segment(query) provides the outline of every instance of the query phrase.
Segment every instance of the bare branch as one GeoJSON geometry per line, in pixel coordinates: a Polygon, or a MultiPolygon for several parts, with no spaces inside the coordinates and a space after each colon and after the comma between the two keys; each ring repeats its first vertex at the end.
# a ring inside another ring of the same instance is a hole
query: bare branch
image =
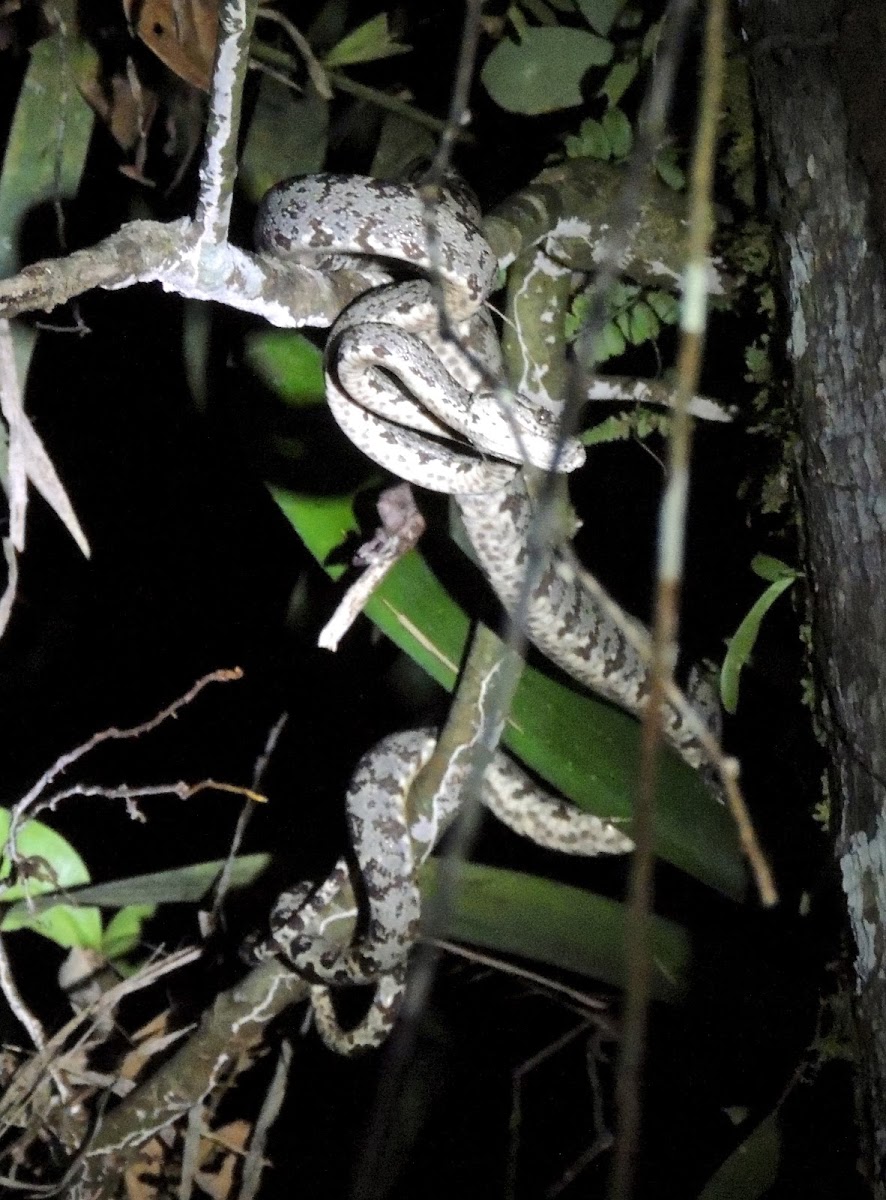
{"type": "Polygon", "coordinates": [[[43,774],[26,794],[13,806],[5,850],[15,862],[17,856],[16,841],[20,826],[26,815],[31,815],[47,806],[49,802],[44,796],[45,791],[61,773],[105,741],[133,739],[151,731],[175,715],[194,700],[205,687],[214,682],[225,682],[241,680],[243,673],[240,668],[217,670],[202,677],[184,694],[145,722],[128,728],[111,727],[93,735],[82,744],[58,758],[54,764],[43,774]]]}

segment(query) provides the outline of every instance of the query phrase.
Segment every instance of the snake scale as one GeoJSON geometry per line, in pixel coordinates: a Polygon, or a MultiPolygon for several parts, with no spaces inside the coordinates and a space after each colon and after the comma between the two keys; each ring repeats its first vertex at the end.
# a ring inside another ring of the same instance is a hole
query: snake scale
{"type": "MultiPolygon", "coordinates": [[[[629,638],[611,607],[584,586],[563,547],[545,546],[528,595],[523,595],[534,506],[525,468],[569,472],[582,464],[585,452],[576,440],[559,447],[551,414],[534,410],[503,389],[500,342],[485,306],[498,264],[480,229],[477,201],[459,181],[447,186],[432,211],[433,238],[419,186],[352,175],[321,174],[288,180],[271,189],[260,206],[256,227],[257,247],[268,254],[331,271],[355,265],[377,271],[378,284],[342,311],[329,332],[325,361],[327,397],[331,411],[346,435],[376,463],[413,484],[453,495],[475,555],[504,607],[512,616],[520,608],[525,633],[538,649],[580,683],[635,714],[642,711],[650,684],[639,637],[629,638]],[[442,329],[440,303],[445,307],[447,330],[442,329]]],[[[281,896],[271,916],[272,935],[259,954],[282,953],[312,984],[312,1000],[319,1030],[328,1044],[344,1052],[379,1043],[390,1028],[403,992],[406,960],[418,930],[420,902],[414,874],[456,809],[464,772],[454,763],[436,797],[433,821],[410,827],[404,804],[408,786],[434,749],[434,734],[423,729],[389,736],[358,763],[347,797],[350,830],[369,910],[365,931],[346,947],[328,936],[327,905],[349,875],[344,859],[317,890],[304,885],[281,896]],[[375,996],[366,1018],[353,1030],[340,1030],[330,1001],[330,986],[374,983],[375,996]]],[[[622,853],[633,848],[629,839],[613,826],[545,794],[501,751],[484,779],[483,800],[506,824],[543,845],[578,854],[622,853]]],[[[704,762],[703,752],[683,712],[667,705],[662,718],[666,740],[694,767],[704,762]]]]}

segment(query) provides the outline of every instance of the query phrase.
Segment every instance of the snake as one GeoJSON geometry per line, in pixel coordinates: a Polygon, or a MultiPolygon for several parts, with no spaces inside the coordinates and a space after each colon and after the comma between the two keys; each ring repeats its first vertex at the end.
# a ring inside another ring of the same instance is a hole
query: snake
{"type": "MultiPolygon", "coordinates": [[[[449,178],[430,209],[420,184],[355,175],[323,173],[286,180],[269,190],[259,206],[255,235],[259,252],[326,271],[370,267],[377,283],[342,311],[330,329],[325,350],[326,396],[332,415],[346,436],[375,463],[409,483],[452,496],[476,559],[506,612],[518,618],[528,641],[578,683],[637,716],[643,712],[650,689],[645,632],[577,571],[567,545],[533,539],[536,504],[533,481],[549,470],[564,476],[582,466],[585,451],[576,439],[561,439],[551,413],[530,404],[504,386],[500,341],[486,304],[496,279],[496,259],[482,231],[479,204],[463,182],[449,178]],[[527,587],[529,561],[536,565],[527,587]]],[[[304,884],[281,895],[271,915],[271,936],[256,955],[281,953],[309,982],[317,1028],[330,1046],[345,1053],[378,1044],[390,1030],[403,996],[406,962],[418,932],[420,900],[415,874],[458,807],[463,774],[454,766],[435,795],[432,821],[409,822],[405,800],[410,784],[434,751],[434,731],[414,730],[390,735],[359,760],[346,799],[351,838],[368,910],[361,932],[346,946],[330,934],[330,923],[356,913],[330,913],[330,901],[350,876],[344,858],[317,889],[304,884]],[[352,1031],[339,1028],[329,989],[371,983],[376,989],[367,1016],[352,1031]]],[[[481,800],[512,829],[547,847],[578,854],[625,853],[633,844],[621,830],[548,794],[501,750],[484,777],[481,800]]],[[[661,719],[664,738],[693,768],[705,765],[706,755],[686,705],[664,704],[661,719]]]]}

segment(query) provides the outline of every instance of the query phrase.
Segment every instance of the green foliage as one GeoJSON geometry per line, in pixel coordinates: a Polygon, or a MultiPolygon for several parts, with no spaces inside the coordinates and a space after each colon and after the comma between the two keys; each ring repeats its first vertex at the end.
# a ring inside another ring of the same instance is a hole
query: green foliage
{"type": "Polygon", "coordinates": [[[286,330],[268,328],[250,333],[245,344],[245,361],[266,386],[288,404],[294,407],[314,406],[325,402],[325,392],[322,353],[302,334],[286,330]]]}
{"type": "Polygon", "coordinates": [[[616,63],[612,66],[599,90],[598,95],[607,99],[609,107],[615,107],[638,75],[639,67],[639,59],[633,58],[626,61],[616,63]]]}
{"type": "MultiPolygon", "coordinates": [[[[16,883],[8,882],[12,874],[12,863],[7,853],[0,860],[0,902],[5,908],[0,930],[10,932],[21,929],[29,929],[66,948],[74,946],[100,950],[102,938],[101,918],[97,908],[81,908],[58,904],[41,911],[31,911],[26,903],[11,911],[8,907],[19,901],[27,901],[48,892],[59,892],[89,881],[89,872],[81,857],[70,843],[48,826],[36,820],[24,822],[18,833],[16,841],[18,856],[25,862],[26,872],[16,883]]],[[[0,807],[0,844],[7,844],[10,826],[10,810],[0,807]]]]}
{"type": "MultiPolygon", "coordinates": [[[[577,693],[530,667],[524,671],[503,739],[528,766],[583,808],[607,818],[630,818],[640,727],[632,718],[593,697],[577,693]]],[[[399,561],[371,598],[365,612],[381,630],[446,688],[453,688],[468,639],[469,618],[441,584],[421,555],[415,551],[399,561]]],[[[658,812],[657,848],[659,855],[728,895],[740,897],[744,889],[744,870],[732,823],[723,809],[713,805],[699,777],[668,751],[661,761],[661,793],[658,812]]],[[[335,578],[344,569],[330,565],[348,532],[357,528],[351,495],[322,497],[301,495],[275,487],[271,492],[307,547],[335,578]]]]}
{"type": "Polygon", "coordinates": [[[626,0],[575,0],[576,6],[584,18],[594,31],[604,38],[608,35],[617,17],[626,4],[626,0]]]}
{"type": "Polygon", "coordinates": [[[110,919],[104,930],[101,947],[102,954],[109,961],[113,961],[131,953],[141,944],[144,923],[156,913],[156,906],[151,904],[129,905],[121,909],[110,919]]]}
{"type": "Polygon", "coordinates": [[[753,209],[755,202],[757,162],[754,109],[752,101],[747,59],[743,53],[734,53],[726,57],[726,77],[724,93],[722,134],[724,145],[722,159],[727,172],[731,178],[735,194],[748,209],[753,209]]]}
{"type": "Polygon", "coordinates": [[[621,161],[628,157],[633,146],[633,131],[626,115],[619,108],[608,108],[600,121],[589,118],[582,122],[577,136],[567,136],[564,143],[568,158],[590,157],[605,161],[621,161]]]}
{"type": "Polygon", "coordinates": [[[379,13],[340,39],[323,57],[323,63],[327,68],[342,67],[370,62],[410,52],[411,47],[398,42],[391,32],[387,13],[379,13]]]}
{"type": "MultiPolygon", "coordinates": [[[[628,980],[625,958],[625,906],[590,892],[534,876],[467,863],[460,865],[453,912],[448,917],[447,936],[503,954],[515,955],[623,988],[628,980]]],[[[692,951],[686,932],[674,923],[655,916],[650,920],[649,937],[653,965],[651,987],[655,999],[675,1002],[686,992],[692,951]]],[[[433,860],[422,870],[422,889],[428,893],[432,910],[440,866],[433,860]]]]}
{"type": "Polygon", "coordinates": [[[686,189],[686,178],[685,173],[679,163],[679,150],[673,146],[663,148],[655,157],[655,170],[663,182],[674,191],[681,192],[686,189]]]}
{"type": "Polygon", "coordinates": [[[699,1195],[698,1200],[755,1200],[766,1195],[775,1184],[782,1151],[779,1112],[777,1107],[742,1141],[709,1181],[699,1195]]]}
{"type": "MultiPolygon", "coordinates": [[[[592,356],[594,364],[600,364],[622,355],[630,344],[635,346],[657,339],[663,324],[674,325],[679,319],[679,301],[667,292],[621,281],[614,284],[607,295],[606,306],[609,318],[594,343],[592,356]]],[[[587,325],[589,318],[589,292],[579,292],[574,299],[565,324],[567,340],[572,341],[587,325]]]]}
{"type": "Polygon", "coordinates": [[[666,437],[670,431],[671,415],[667,412],[638,405],[628,412],[615,415],[605,419],[582,433],[580,439],[584,445],[589,446],[610,443],[634,438],[642,441],[654,434],[666,437]]]}
{"type": "Polygon", "coordinates": [[[752,570],[763,579],[769,581],[770,585],[758,599],[749,611],[728,643],[728,649],[721,668],[720,693],[723,706],[727,712],[733,713],[737,710],[740,675],[743,668],[749,660],[758,636],[763,618],[779,596],[785,592],[801,574],[775,558],[765,555],[756,555],[751,564],[752,570]]]}
{"type": "Polygon", "coordinates": [[[583,99],[581,85],[590,68],[608,65],[613,53],[612,43],[584,30],[546,27],[524,29],[517,44],[504,39],[490,53],[481,71],[481,80],[492,99],[501,107],[511,112],[529,115],[551,112],[581,104],[583,99]]]}
{"type": "Polygon", "coordinates": [[[251,203],[257,203],[267,190],[285,176],[314,173],[322,168],[326,153],[330,104],[311,89],[301,96],[275,77],[263,75],[259,85],[252,117],[249,123],[239,166],[238,184],[251,203]]]}

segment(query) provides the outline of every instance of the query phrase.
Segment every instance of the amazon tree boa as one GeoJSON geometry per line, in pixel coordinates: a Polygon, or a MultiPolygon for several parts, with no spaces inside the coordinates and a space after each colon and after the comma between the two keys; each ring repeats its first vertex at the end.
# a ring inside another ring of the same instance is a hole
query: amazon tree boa
{"type": "MultiPolygon", "coordinates": [[[[500,342],[485,305],[497,270],[496,257],[480,229],[477,203],[461,184],[453,183],[433,209],[433,238],[429,237],[426,207],[417,186],[356,176],[323,174],[289,180],[274,187],[262,202],[255,231],[260,250],[331,271],[355,264],[377,270],[378,285],[343,310],[329,332],[326,356],[326,392],[332,413],[347,436],[375,462],[410,483],[453,495],[475,555],[507,612],[519,614],[528,639],[575,680],[636,715],[643,710],[650,682],[642,649],[646,632],[631,623],[631,637],[614,605],[584,585],[563,546],[545,545],[528,591],[524,587],[533,510],[531,479],[541,471],[570,472],[582,464],[585,452],[577,440],[558,445],[554,406],[508,393],[503,384],[500,342]]],[[[330,1046],[343,1052],[377,1044],[391,1028],[404,987],[406,960],[419,928],[420,900],[414,875],[457,808],[465,773],[454,765],[436,796],[433,820],[409,823],[405,799],[411,781],[431,755],[435,742],[432,731],[422,730],[390,735],[359,762],[346,798],[350,827],[369,911],[364,934],[346,946],[329,934],[329,902],[348,877],[344,859],[319,888],[303,885],[281,896],[271,916],[272,937],[258,949],[258,956],[281,953],[309,980],[319,1030],[330,1046]],[[366,1017],[355,1030],[341,1031],[329,998],[331,986],[372,983],[377,991],[366,1017]]],[[[544,793],[505,754],[498,753],[484,780],[483,801],[513,829],[545,846],[582,855],[627,852],[633,844],[618,828],[544,793]]],[[[685,712],[668,705],[662,715],[664,736],[686,761],[697,768],[706,758],[685,712]]]]}

